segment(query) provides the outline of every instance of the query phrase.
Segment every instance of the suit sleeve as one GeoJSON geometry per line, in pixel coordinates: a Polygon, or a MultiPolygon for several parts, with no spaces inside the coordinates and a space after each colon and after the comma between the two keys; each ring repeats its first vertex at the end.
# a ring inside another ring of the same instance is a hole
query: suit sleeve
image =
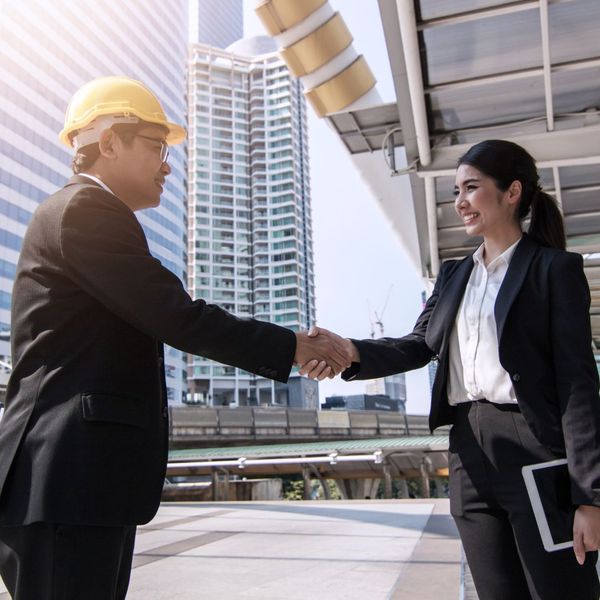
{"type": "Polygon", "coordinates": [[[86,188],[75,195],[64,210],[61,221],[59,244],[67,275],[85,291],[115,314],[150,336],[185,352],[199,355],[267,377],[285,382],[289,376],[295,352],[295,335],[291,330],[268,323],[236,317],[215,305],[208,304],[202,300],[192,300],[179,279],[150,254],[142,229],[133,213],[110,193],[86,188]]]}
{"type": "Polygon", "coordinates": [[[600,506],[600,404],[598,374],[592,351],[592,342],[589,312],[590,304],[590,292],[583,268],[583,260],[580,255],[572,253],[559,253],[550,265],[550,298],[553,357],[566,451],[572,482],[572,496],[574,504],[588,504],[600,506]]]}
{"type": "Polygon", "coordinates": [[[450,263],[446,262],[442,266],[433,291],[417,321],[411,333],[399,338],[382,338],[375,340],[352,340],[359,352],[360,358],[360,363],[355,363],[341,375],[347,381],[379,378],[423,367],[431,361],[435,354],[427,345],[425,338],[430,317],[437,303],[447,270],[450,263]]]}

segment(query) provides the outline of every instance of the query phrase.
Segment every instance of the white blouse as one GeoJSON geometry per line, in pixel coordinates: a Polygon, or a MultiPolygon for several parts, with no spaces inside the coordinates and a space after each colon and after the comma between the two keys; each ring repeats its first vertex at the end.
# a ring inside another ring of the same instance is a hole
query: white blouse
{"type": "Polygon", "coordinates": [[[450,338],[449,359],[448,399],[451,405],[482,399],[497,403],[517,403],[515,392],[509,375],[500,363],[494,307],[498,293],[519,240],[497,257],[486,267],[483,258],[484,248],[483,243],[473,255],[474,266],[467,285],[450,338]]]}

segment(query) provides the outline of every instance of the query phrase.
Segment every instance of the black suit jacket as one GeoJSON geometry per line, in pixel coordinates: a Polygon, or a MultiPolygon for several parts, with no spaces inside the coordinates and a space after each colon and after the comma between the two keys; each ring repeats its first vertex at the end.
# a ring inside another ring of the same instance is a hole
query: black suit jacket
{"type": "Polygon", "coordinates": [[[34,215],[25,236],[13,289],[12,322],[13,371],[8,385],[4,418],[0,421],[0,525],[19,525],[37,521],[105,525],[139,524],[151,520],[159,504],[167,460],[167,408],[162,343],[281,381],[287,381],[295,351],[295,336],[290,330],[254,320],[237,318],[218,307],[189,297],[178,278],[160,264],[149,252],[144,232],[133,212],[123,202],[87,178],[76,176],[62,189],[42,203],[34,215]]]}
{"type": "MultiPolygon", "coordinates": [[[[574,503],[600,505],[600,403],[597,371],[593,355],[589,315],[590,295],[581,255],[541,246],[525,234],[516,248],[495,304],[500,362],[511,378],[521,411],[537,439],[558,455],[567,456],[573,483],[572,490],[574,503]]],[[[439,360],[433,387],[430,417],[430,429],[453,422],[453,409],[448,403],[447,390],[450,336],[473,265],[472,255],[460,261],[448,261],[443,264],[434,289],[411,334],[400,338],[356,341],[361,361],[343,374],[345,379],[370,379],[422,367],[432,359],[439,360]]]]}

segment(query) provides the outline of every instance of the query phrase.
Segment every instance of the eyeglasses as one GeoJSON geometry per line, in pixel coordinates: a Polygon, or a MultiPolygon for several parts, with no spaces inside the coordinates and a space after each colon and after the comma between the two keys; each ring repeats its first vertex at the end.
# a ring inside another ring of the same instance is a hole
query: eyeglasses
{"type": "Polygon", "coordinates": [[[160,153],[159,155],[162,163],[166,162],[169,156],[169,148],[168,144],[164,141],[160,139],[140,134],[134,134],[133,137],[137,137],[141,138],[157,143],[161,144],[160,153]]]}

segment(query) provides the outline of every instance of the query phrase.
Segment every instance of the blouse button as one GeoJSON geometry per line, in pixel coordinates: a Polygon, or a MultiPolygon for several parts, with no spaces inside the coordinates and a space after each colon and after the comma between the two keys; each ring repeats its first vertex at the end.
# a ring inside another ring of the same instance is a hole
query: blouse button
{"type": "Polygon", "coordinates": [[[519,382],[521,378],[520,374],[518,373],[514,373],[512,376],[512,380],[515,382],[519,382]]]}

